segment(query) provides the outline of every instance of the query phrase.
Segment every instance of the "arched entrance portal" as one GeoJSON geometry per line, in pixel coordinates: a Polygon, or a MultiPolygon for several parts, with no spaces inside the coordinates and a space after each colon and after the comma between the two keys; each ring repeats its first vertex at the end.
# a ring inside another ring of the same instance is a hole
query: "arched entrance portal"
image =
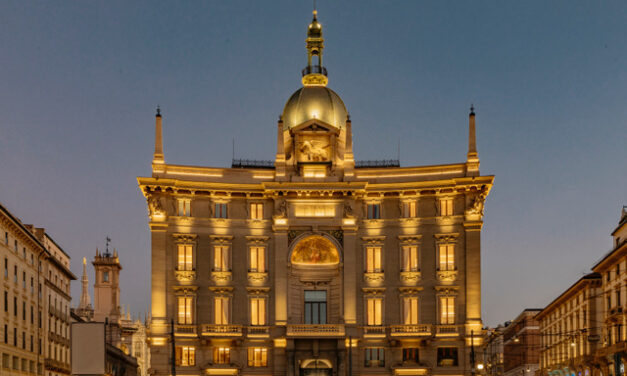
{"type": "Polygon", "coordinates": [[[300,370],[300,376],[328,376],[332,375],[332,367],[331,362],[325,359],[310,359],[302,362],[300,370]]]}

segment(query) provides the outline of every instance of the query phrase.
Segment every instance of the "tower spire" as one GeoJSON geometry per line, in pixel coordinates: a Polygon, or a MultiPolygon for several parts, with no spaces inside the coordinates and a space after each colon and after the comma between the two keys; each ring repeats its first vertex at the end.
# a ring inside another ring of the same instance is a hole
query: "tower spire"
{"type": "Polygon", "coordinates": [[[322,58],[323,56],[324,42],[322,30],[322,26],[317,19],[317,10],[314,3],[313,18],[308,27],[306,42],[306,46],[308,57],[308,65],[302,72],[303,77],[302,82],[304,86],[326,86],[328,82],[327,73],[326,69],[323,65],[322,58]]]}
{"type": "Polygon", "coordinates": [[[474,109],[474,105],[471,105],[470,109],[469,118],[469,139],[468,143],[467,164],[467,169],[468,175],[479,175],[479,161],[476,144],[475,114],[474,109]]]}
{"type": "Polygon", "coordinates": [[[155,148],[153,156],[153,163],[163,164],[164,162],[163,148],[162,133],[162,118],[161,113],[160,106],[157,106],[156,114],[155,133],[155,148]]]}
{"type": "Polygon", "coordinates": [[[86,268],[86,258],[83,258],[83,274],[81,280],[82,287],[82,291],[79,306],[78,308],[82,310],[91,309],[90,296],[89,297],[88,282],[89,284],[86,268]]]}

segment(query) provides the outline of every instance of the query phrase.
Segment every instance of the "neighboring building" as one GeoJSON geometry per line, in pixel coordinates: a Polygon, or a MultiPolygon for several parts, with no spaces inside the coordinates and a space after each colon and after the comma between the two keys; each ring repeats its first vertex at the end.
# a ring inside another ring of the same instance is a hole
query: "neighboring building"
{"type": "Polygon", "coordinates": [[[480,245],[484,201],[492,186],[493,176],[480,176],[475,141],[475,114],[471,111],[469,122],[469,149],[465,163],[416,167],[398,167],[398,163],[354,162],[351,121],[341,98],[327,87],[326,69],[322,65],[322,29],[315,15],[307,34],[308,65],[303,72],[303,86],[289,98],[276,128],[267,128],[278,135],[275,163],[235,161],[232,168],[184,166],[164,163],[160,112],[156,118],[156,142],[151,177],[138,178],[140,189],[147,199],[152,243],[152,308],[149,332],[152,375],[171,374],[171,328],[175,334],[176,373],[180,375],[330,375],[365,374],[390,375],[471,375],[470,340],[473,335],[477,347],[482,339],[480,245]]]}
{"type": "MultiPolygon", "coordinates": [[[[107,333],[106,329],[100,331],[101,336],[75,334],[83,332],[74,326],[79,325],[84,325],[89,323],[76,313],[76,310],[71,310],[71,319],[74,334],[73,341],[85,344],[88,348],[90,343],[98,342],[103,343],[104,341],[104,346],[94,346],[94,348],[83,349],[83,351],[88,352],[90,357],[104,359],[104,364],[100,363],[97,367],[104,367],[104,376],[140,376],[138,363],[136,358],[130,355],[115,345],[106,342],[107,333]],[[76,338],[88,338],[85,340],[76,341],[76,338]],[[105,352],[98,355],[98,350],[105,352]]],[[[72,374],[78,376],[94,376],[94,373],[82,373],[79,362],[74,361],[72,374]]],[[[90,322],[93,324],[105,325],[105,323],[98,323],[90,322]]],[[[75,354],[80,352],[80,350],[76,350],[75,354]]]]}
{"type": "Polygon", "coordinates": [[[605,375],[611,375],[616,376],[623,375],[627,356],[626,308],[625,307],[626,300],[627,260],[627,207],[623,207],[618,225],[612,233],[613,241],[613,249],[592,267],[593,271],[601,275],[602,285],[602,307],[598,316],[603,318],[596,325],[602,325],[602,334],[601,347],[597,353],[601,372],[605,375]]]}
{"type": "Polygon", "coordinates": [[[505,376],[532,376],[538,370],[539,366],[540,341],[539,324],[535,317],[541,310],[539,309],[526,309],[504,329],[503,334],[504,357],[503,358],[503,371],[505,376]]]}
{"type": "Polygon", "coordinates": [[[601,330],[598,324],[602,320],[600,316],[602,311],[600,294],[601,290],[601,276],[597,273],[590,273],[581,278],[540,312],[536,317],[540,327],[541,345],[540,350],[540,368],[536,376],[557,376],[568,375],[591,376],[596,364],[595,358],[601,330]]]}
{"type": "Polygon", "coordinates": [[[0,204],[0,232],[3,236],[0,246],[0,255],[4,267],[3,292],[3,305],[0,317],[0,347],[1,359],[0,370],[2,375],[34,375],[57,376],[70,374],[69,320],[68,315],[71,298],[70,293],[70,281],[76,279],[69,269],[70,258],[42,228],[36,228],[31,225],[25,225],[0,204]]]}
{"type": "Polygon", "coordinates": [[[504,373],[504,357],[503,334],[504,330],[506,329],[510,322],[506,322],[504,325],[500,325],[495,328],[488,329],[484,343],[483,352],[484,370],[485,368],[484,374],[487,376],[502,376],[504,373]]]}
{"type": "Polygon", "coordinates": [[[139,320],[132,320],[129,311],[124,315],[120,301],[120,294],[119,277],[122,267],[116,250],[110,253],[107,246],[105,253],[100,253],[97,249],[93,262],[95,278],[94,287],[94,304],[92,308],[88,287],[89,283],[87,275],[86,260],[83,260],[82,293],[78,308],[72,310],[77,322],[96,322],[107,323],[105,328],[107,348],[107,357],[112,359],[106,366],[117,372],[112,375],[124,375],[129,369],[135,367],[132,375],[146,376],[150,365],[150,355],[146,340],[146,325],[139,320]],[[118,356],[118,352],[124,353],[125,357],[118,356]],[[133,358],[131,362],[128,358],[133,358]]]}

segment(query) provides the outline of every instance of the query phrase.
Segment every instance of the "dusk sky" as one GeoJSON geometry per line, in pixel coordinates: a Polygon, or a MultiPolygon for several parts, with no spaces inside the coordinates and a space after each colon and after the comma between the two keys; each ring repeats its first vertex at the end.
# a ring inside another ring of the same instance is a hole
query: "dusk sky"
{"type": "MultiPolygon", "coordinates": [[[[329,86],[343,98],[353,121],[355,155],[357,160],[396,158],[399,139],[401,166],[455,163],[466,159],[469,106],[474,103],[477,115],[477,140],[482,174],[495,175],[495,184],[486,204],[482,242],[483,323],[492,326],[513,318],[526,307],[543,307],[585,273],[611,248],[610,233],[618,223],[621,208],[627,201],[627,1],[344,1],[318,0],[318,9],[325,36],[324,64],[329,72],[329,86]]],[[[80,278],[82,256],[92,260],[96,247],[103,249],[106,236],[110,236],[123,264],[121,301],[135,314],[150,310],[150,247],[146,203],[137,186],[136,176],[149,176],[154,142],[154,113],[159,104],[164,116],[164,150],[166,163],[224,167],[231,164],[233,138],[236,157],[273,160],[276,148],[276,122],[288,97],[300,87],[300,70],[306,66],[304,39],[312,8],[311,1],[30,1],[0,1],[0,202],[25,222],[44,227],[72,258],[72,271],[80,278]]],[[[80,298],[80,280],[72,288],[74,307],[80,298]]]]}

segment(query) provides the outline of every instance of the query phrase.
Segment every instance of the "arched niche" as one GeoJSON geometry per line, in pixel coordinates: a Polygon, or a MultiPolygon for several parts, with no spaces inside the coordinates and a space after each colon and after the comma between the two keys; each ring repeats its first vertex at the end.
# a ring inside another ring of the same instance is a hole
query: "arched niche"
{"type": "Polygon", "coordinates": [[[313,233],[305,234],[297,239],[291,249],[289,262],[292,266],[301,267],[332,267],[336,266],[340,263],[341,259],[338,245],[335,241],[324,235],[313,233]]]}

